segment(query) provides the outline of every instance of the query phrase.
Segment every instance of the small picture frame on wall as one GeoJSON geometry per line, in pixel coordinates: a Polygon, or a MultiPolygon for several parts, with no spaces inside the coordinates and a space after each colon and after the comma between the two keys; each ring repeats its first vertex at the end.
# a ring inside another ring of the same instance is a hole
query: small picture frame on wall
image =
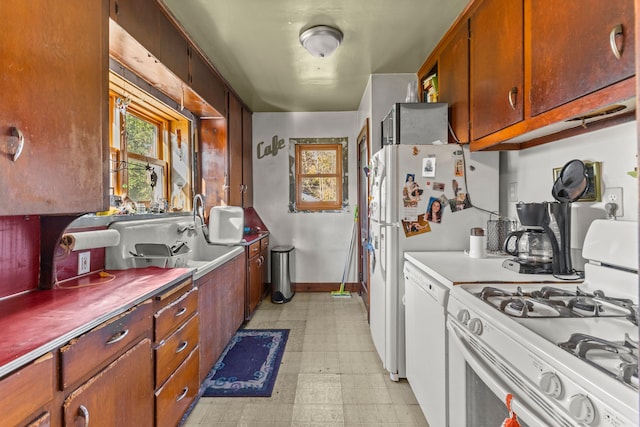
{"type": "MultiPolygon", "coordinates": [[[[601,201],[601,162],[595,162],[583,161],[586,168],[588,180],[588,188],[582,197],[577,200],[579,202],[597,202],[601,201]]],[[[553,182],[555,183],[563,167],[558,167],[553,169],[553,182]]]]}

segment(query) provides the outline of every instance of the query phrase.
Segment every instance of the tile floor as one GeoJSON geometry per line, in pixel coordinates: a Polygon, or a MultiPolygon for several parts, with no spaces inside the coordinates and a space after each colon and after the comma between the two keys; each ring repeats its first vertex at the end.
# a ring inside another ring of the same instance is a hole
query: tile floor
{"type": "Polygon", "coordinates": [[[428,425],[406,380],[392,382],[382,366],[371,339],[364,305],[360,297],[355,294],[349,299],[331,297],[329,293],[297,293],[289,303],[278,305],[266,298],[245,327],[250,329],[273,328],[289,328],[290,333],[272,396],[268,398],[201,398],[185,423],[185,427],[207,426],[280,427],[332,427],[336,426],[357,427],[403,427],[428,425]]]}

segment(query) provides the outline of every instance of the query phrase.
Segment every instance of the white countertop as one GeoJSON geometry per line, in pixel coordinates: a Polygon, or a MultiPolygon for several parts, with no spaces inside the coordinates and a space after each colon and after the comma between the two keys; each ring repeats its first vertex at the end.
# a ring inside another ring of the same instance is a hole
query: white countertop
{"type": "Polygon", "coordinates": [[[450,287],[455,285],[467,283],[551,283],[568,282],[547,274],[528,274],[518,273],[501,266],[503,261],[513,257],[509,256],[489,255],[485,258],[472,258],[462,251],[435,251],[431,252],[405,252],[404,258],[446,286],[450,287]]]}

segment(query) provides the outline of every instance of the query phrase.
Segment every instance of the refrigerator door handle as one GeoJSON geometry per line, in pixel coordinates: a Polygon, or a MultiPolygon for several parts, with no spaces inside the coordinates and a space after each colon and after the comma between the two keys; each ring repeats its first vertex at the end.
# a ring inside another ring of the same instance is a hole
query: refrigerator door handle
{"type": "Polygon", "coordinates": [[[400,224],[396,222],[391,223],[385,222],[380,222],[379,225],[382,226],[396,227],[399,228],[400,226],[400,224]]]}

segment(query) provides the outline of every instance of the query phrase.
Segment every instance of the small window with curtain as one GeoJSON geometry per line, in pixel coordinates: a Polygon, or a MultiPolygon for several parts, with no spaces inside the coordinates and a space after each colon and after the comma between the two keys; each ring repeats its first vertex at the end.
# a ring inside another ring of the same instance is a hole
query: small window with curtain
{"type": "Polygon", "coordinates": [[[330,144],[295,144],[295,168],[296,174],[295,185],[297,210],[319,211],[326,210],[341,210],[343,200],[342,195],[343,185],[342,144],[338,143],[330,144]]]}

